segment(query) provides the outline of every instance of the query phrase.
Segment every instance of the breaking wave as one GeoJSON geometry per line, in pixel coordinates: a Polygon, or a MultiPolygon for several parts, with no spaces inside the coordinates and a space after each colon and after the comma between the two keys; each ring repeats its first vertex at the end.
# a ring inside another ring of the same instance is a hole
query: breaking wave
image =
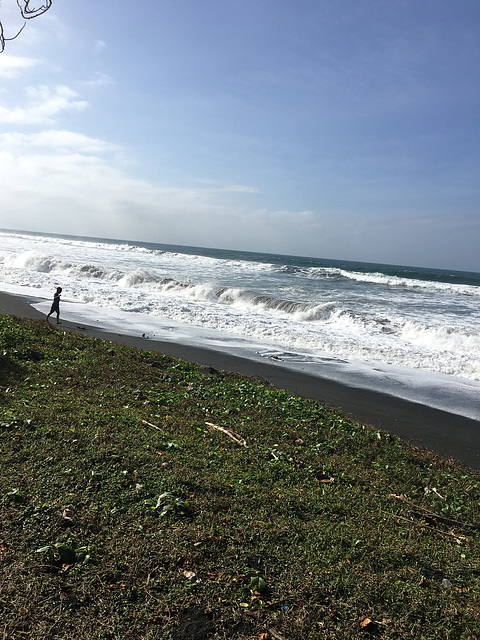
{"type": "MultiPolygon", "coordinates": [[[[313,279],[320,280],[327,278],[351,280],[360,283],[365,283],[387,287],[401,288],[436,293],[452,293],[456,294],[480,297],[480,287],[462,283],[453,283],[436,280],[420,279],[412,277],[403,277],[380,272],[375,272],[367,273],[355,271],[351,271],[339,268],[331,268],[313,267],[315,268],[301,270],[303,276],[313,279]]],[[[301,272],[297,269],[297,273],[301,272]]]]}
{"type": "Polygon", "coordinates": [[[233,335],[254,340],[260,345],[279,344],[285,353],[320,352],[331,358],[388,364],[480,380],[480,320],[478,303],[480,275],[331,261],[289,256],[260,255],[229,251],[185,248],[161,245],[16,234],[0,234],[0,281],[17,286],[34,288],[48,300],[53,287],[60,285],[65,291],[61,302],[72,305],[72,314],[81,302],[96,309],[109,309],[113,315],[120,310],[131,312],[132,324],[153,318],[163,318],[181,323],[185,327],[208,327],[222,336],[233,335]]]}

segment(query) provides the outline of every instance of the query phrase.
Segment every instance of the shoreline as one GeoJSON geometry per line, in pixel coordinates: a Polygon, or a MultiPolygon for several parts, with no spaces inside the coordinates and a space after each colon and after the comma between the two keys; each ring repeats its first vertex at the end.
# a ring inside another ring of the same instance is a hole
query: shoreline
{"type": "MultiPolygon", "coordinates": [[[[117,343],[166,354],[176,358],[212,367],[218,370],[230,371],[264,380],[276,387],[298,396],[315,400],[320,403],[339,410],[348,417],[399,437],[414,446],[426,448],[443,456],[453,458],[472,469],[480,469],[480,421],[387,395],[374,390],[351,387],[323,378],[293,371],[276,364],[257,362],[205,348],[193,347],[171,342],[104,331],[101,327],[82,325],[62,320],[59,328],[117,343]]],[[[45,319],[45,315],[33,308],[29,298],[0,291],[0,314],[35,319],[45,319]]],[[[50,323],[56,327],[54,315],[50,323]]]]}

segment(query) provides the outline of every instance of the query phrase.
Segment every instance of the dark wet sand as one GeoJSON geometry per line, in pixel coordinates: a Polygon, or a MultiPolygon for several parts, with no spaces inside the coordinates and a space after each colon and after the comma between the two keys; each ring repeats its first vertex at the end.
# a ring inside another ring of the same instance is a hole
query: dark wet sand
{"type": "MultiPolygon", "coordinates": [[[[219,370],[231,371],[266,380],[276,387],[297,395],[316,400],[323,404],[340,409],[345,415],[398,436],[416,446],[424,447],[448,457],[455,458],[467,466],[480,470],[480,421],[471,419],[377,392],[373,389],[359,389],[322,378],[292,371],[273,362],[260,363],[210,350],[154,339],[111,333],[101,330],[101,319],[96,327],[62,321],[58,328],[140,348],[159,352],[181,359],[209,366],[219,370]]],[[[0,313],[38,319],[46,317],[29,305],[36,300],[0,292],[0,313]]],[[[56,317],[51,315],[50,322],[56,327],[56,317]]]]}

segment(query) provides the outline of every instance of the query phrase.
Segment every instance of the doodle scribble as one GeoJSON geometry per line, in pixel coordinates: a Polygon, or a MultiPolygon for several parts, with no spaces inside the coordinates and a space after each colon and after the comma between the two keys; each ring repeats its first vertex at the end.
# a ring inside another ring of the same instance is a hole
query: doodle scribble
{"type": "MultiPolygon", "coordinates": [[[[42,14],[48,10],[52,4],[52,0],[17,0],[17,4],[20,10],[22,16],[25,20],[34,18],[42,14]]],[[[8,38],[4,37],[4,31],[2,22],[0,19],[0,54],[5,50],[5,41],[14,40],[20,34],[25,26],[26,21],[13,37],[8,38]]]]}

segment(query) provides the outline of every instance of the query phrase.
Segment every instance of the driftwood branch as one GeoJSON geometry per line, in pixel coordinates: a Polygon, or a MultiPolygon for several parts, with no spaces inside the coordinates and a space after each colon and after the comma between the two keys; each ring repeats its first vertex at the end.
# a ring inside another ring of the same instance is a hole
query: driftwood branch
{"type": "Polygon", "coordinates": [[[390,494],[389,497],[400,500],[412,508],[415,515],[419,516],[431,521],[453,527],[461,527],[474,530],[480,530],[480,526],[462,522],[436,514],[421,506],[414,503],[403,495],[390,494]]]}
{"type": "Polygon", "coordinates": [[[225,433],[229,437],[235,442],[241,446],[247,447],[247,443],[245,439],[231,430],[225,428],[210,422],[204,423],[209,427],[215,430],[225,433]]]}
{"type": "Polygon", "coordinates": [[[467,538],[463,536],[455,534],[452,529],[447,531],[441,530],[437,528],[424,523],[415,522],[413,519],[402,516],[398,514],[393,513],[382,510],[380,512],[393,518],[397,521],[402,520],[410,524],[432,532],[432,533],[449,538],[453,538],[456,543],[462,546],[467,538]]]}
{"type": "Polygon", "coordinates": [[[165,431],[159,427],[145,420],[142,420],[142,423],[155,429],[163,433],[165,433],[165,431]]]}
{"type": "Polygon", "coordinates": [[[479,528],[478,526],[467,523],[462,522],[452,519],[441,516],[441,515],[429,512],[427,510],[423,510],[423,511],[417,514],[426,519],[432,521],[440,523],[448,526],[457,527],[461,527],[469,529],[478,530],[479,528]]]}

